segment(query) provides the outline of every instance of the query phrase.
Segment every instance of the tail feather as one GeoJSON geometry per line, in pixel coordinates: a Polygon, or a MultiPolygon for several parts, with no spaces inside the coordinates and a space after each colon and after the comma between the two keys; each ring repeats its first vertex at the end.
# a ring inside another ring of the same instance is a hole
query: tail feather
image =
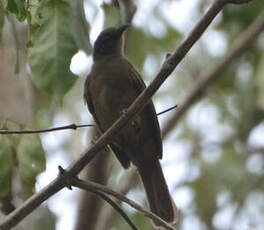
{"type": "MultiPolygon", "coordinates": [[[[137,167],[139,172],[146,191],[147,196],[150,208],[151,211],[160,217],[166,222],[175,223],[178,217],[177,214],[177,210],[176,206],[171,197],[158,159],[154,159],[154,162],[150,163],[150,161],[148,167],[137,167]]],[[[158,223],[154,222],[155,225],[158,225],[158,223]]]]}

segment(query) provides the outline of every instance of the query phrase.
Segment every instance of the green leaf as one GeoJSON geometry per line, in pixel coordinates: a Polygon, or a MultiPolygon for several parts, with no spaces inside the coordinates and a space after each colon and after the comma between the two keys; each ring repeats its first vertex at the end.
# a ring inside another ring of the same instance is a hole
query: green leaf
{"type": "Polygon", "coordinates": [[[5,14],[4,7],[1,1],[0,2],[0,42],[2,37],[2,32],[4,24],[5,14]]]}
{"type": "Polygon", "coordinates": [[[7,194],[8,194],[11,189],[12,177],[12,170],[14,166],[14,163],[12,151],[9,139],[5,136],[1,135],[0,138],[0,184],[0,200],[7,194]]]}
{"type": "Polygon", "coordinates": [[[20,176],[26,187],[26,192],[27,196],[29,196],[33,194],[37,175],[44,171],[46,167],[45,153],[43,149],[39,135],[35,134],[33,135],[23,135],[21,138],[17,148],[17,153],[18,165],[20,176]]]}
{"type": "Polygon", "coordinates": [[[8,10],[14,14],[15,14],[17,18],[19,21],[23,21],[25,20],[27,15],[26,16],[25,0],[8,0],[7,3],[7,10],[8,10]]]}
{"type": "Polygon", "coordinates": [[[61,0],[50,0],[45,2],[36,9],[32,10],[31,18],[30,41],[31,47],[29,50],[29,58],[32,74],[32,79],[38,88],[48,93],[63,96],[73,85],[78,78],[70,72],[70,64],[72,56],[77,52],[77,48],[72,36],[70,29],[70,7],[68,3],[61,0]]]}
{"type": "Polygon", "coordinates": [[[74,0],[76,1],[71,1],[71,9],[72,7],[71,13],[72,11],[71,20],[71,28],[74,39],[79,48],[83,50],[88,54],[90,54],[92,50],[91,43],[90,45],[89,38],[89,32],[90,28],[88,23],[87,22],[85,17],[84,6],[84,1],[80,0],[74,0]]]}
{"type": "Polygon", "coordinates": [[[32,26],[37,25],[39,26],[40,21],[41,17],[41,15],[42,14],[38,13],[39,9],[41,9],[43,4],[44,4],[44,1],[40,2],[39,0],[31,0],[29,5],[28,8],[28,17],[29,15],[28,20],[29,27],[31,30],[32,26]]]}

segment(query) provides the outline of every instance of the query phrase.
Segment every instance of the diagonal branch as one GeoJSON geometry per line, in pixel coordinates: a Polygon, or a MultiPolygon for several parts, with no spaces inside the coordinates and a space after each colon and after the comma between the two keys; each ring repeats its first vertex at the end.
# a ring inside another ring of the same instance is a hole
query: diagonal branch
{"type": "Polygon", "coordinates": [[[159,217],[153,213],[149,211],[146,210],[139,205],[135,202],[129,199],[125,196],[122,194],[112,190],[105,186],[89,181],[85,181],[75,178],[71,178],[71,182],[73,186],[89,191],[92,190],[99,191],[104,194],[105,193],[115,197],[116,198],[126,203],[135,209],[139,211],[145,216],[151,219],[156,221],[167,230],[173,230],[175,229],[159,217]]]}
{"type": "MultiPolygon", "coordinates": [[[[107,145],[111,140],[125,125],[134,115],[140,111],[169,76],[195,43],[200,37],[219,12],[222,10],[225,5],[229,3],[229,0],[216,0],[194,28],[189,35],[180,45],[173,55],[168,58],[155,78],[152,82],[137,98],[127,111],[127,113],[122,115],[97,141],[95,145],[90,148],[86,153],[82,154],[79,159],[72,163],[68,168],[66,172],[71,176],[77,175],[89,162],[96,154],[99,151],[107,145]]],[[[59,176],[57,178],[39,192],[27,200],[19,207],[10,214],[4,218],[4,219],[0,224],[0,230],[8,230],[18,223],[42,203],[65,186],[65,180],[59,176]]],[[[243,3],[243,0],[240,1],[243,3]]]]}
{"type": "Polygon", "coordinates": [[[234,59],[240,56],[243,52],[247,50],[247,49],[260,34],[260,33],[264,31],[264,13],[262,13],[246,31],[242,32],[238,37],[233,43],[233,45],[231,45],[231,49],[217,66],[213,69],[204,77],[202,79],[196,86],[188,95],[187,97],[179,107],[171,118],[166,124],[162,131],[162,137],[165,138],[175,126],[175,125],[182,117],[192,105],[196,102],[202,97],[204,96],[209,86],[216,82],[220,78],[222,73],[227,69],[234,59]]]}

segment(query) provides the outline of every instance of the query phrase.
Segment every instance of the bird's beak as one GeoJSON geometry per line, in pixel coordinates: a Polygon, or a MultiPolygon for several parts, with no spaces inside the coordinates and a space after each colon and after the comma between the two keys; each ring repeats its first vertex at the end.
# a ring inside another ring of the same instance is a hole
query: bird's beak
{"type": "Polygon", "coordinates": [[[124,25],[118,28],[117,30],[117,34],[121,37],[124,31],[129,27],[131,26],[127,24],[125,25],[124,25]]]}

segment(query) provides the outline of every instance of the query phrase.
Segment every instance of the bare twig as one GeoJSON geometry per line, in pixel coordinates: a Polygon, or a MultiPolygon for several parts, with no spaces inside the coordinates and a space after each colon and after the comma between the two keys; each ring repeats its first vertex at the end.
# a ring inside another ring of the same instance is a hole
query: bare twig
{"type": "MultiPolygon", "coordinates": [[[[0,130],[0,135],[3,134],[3,135],[16,134],[30,134],[41,133],[48,132],[59,131],[64,130],[71,129],[75,130],[79,128],[89,127],[93,127],[96,125],[90,124],[79,125],[73,124],[69,124],[71,125],[67,125],[58,127],[48,128],[48,129],[30,130],[0,130]]],[[[178,106],[176,105],[156,114],[158,115],[157,116],[161,115],[172,110],[178,106]]]]}
{"type": "Polygon", "coordinates": [[[178,107],[178,105],[175,105],[161,112],[157,113],[157,116],[161,115],[170,111],[178,107]]]}
{"type": "MultiPolygon", "coordinates": [[[[137,113],[144,107],[163,83],[169,76],[195,43],[200,37],[215,17],[229,1],[227,0],[216,0],[210,8],[198,23],[187,38],[183,41],[174,54],[168,58],[155,78],[152,82],[137,98],[127,111],[127,113],[122,115],[97,141],[96,144],[83,154],[74,162],[69,166],[66,172],[67,173],[72,176],[77,175],[97,153],[99,151],[107,145],[111,140],[125,125],[137,113]]],[[[65,186],[64,178],[58,177],[56,179],[38,193],[34,195],[23,204],[10,214],[4,218],[4,219],[0,224],[0,230],[8,230],[19,222],[30,213],[44,201],[57,192],[65,186]]]]}
{"type": "Polygon", "coordinates": [[[247,50],[247,49],[264,29],[264,13],[262,13],[248,29],[243,32],[238,37],[233,43],[233,45],[231,45],[231,49],[217,66],[213,69],[204,77],[202,79],[188,95],[187,97],[179,107],[175,113],[172,117],[166,124],[162,131],[162,137],[165,138],[175,126],[175,125],[182,117],[193,104],[198,101],[201,97],[205,95],[205,93],[209,86],[215,82],[220,78],[222,73],[225,71],[235,58],[239,57],[243,52],[247,50]]]}
{"type": "MultiPolygon", "coordinates": [[[[137,173],[135,168],[131,170],[130,170],[124,175],[120,179],[118,183],[118,188],[119,192],[125,196],[127,195],[127,193],[139,183],[139,177],[137,173]],[[121,183],[119,182],[122,181],[121,183]]],[[[110,207],[104,207],[101,211],[96,225],[96,229],[101,230],[99,229],[104,229],[104,226],[113,226],[114,223],[116,218],[116,213],[111,211],[110,207]],[[99,220],[104,220],[103,222],[99,220]]],[[[115,201],[119,204],[123,201],[120,200],[115,201]]],[[[89,165],[90,168],[90,165],[92,162],[89,165]]]]}
{"type": "Polygon", "coordinates": [[[139,211],[145,216],[154,220],[157,222],[166,229],[170,230],[174,230],[175,229],[159,217],[153,213],[149,211],[146,210],[139,205],[135,202],[129,199],[122,194],[112,190],[107,187],[90,181],[86,181],[80,180],[76,178],[72,178],[71,181],[72,186],[73,186],[87,190],[94,190],[102,192],[110,195],[126,203],[135,209],[139,211]]]}
{"type": "Polygon", "coordinates": [[[63,126],[51,128],[46,129],[34,130],[0,130],[0,134],[30,134],[39,133],[50,132],[62,130],[71,129],[75,130],[79,128],[88,127],[94,127],[95,125],[88,124],[82,125],[71,124],[69,125],[63,126]]]}

